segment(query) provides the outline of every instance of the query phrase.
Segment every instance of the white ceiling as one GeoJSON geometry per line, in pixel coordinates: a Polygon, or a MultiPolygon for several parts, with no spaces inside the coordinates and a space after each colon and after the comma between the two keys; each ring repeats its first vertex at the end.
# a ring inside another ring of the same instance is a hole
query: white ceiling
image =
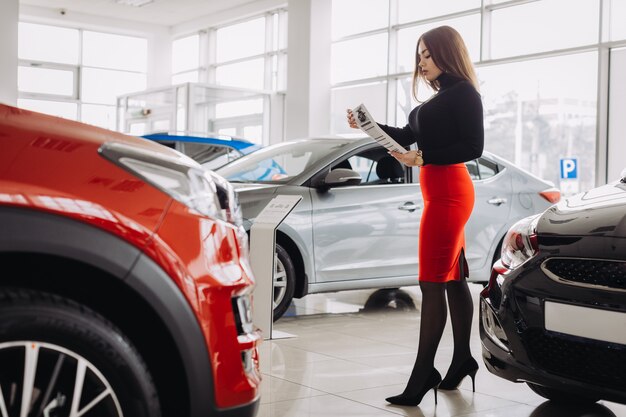
{"type": "Polygon", "coordinates": [[[114,0],[19,0],[21,5],[35,6],[58,10],[65,9],[68,15],[72,12],[141,22],[167,26],[172,26],[182,23],[249,3],[253,3],[256,0],[154,0],[154,2],[141,7],[135,7],[117,4],[114,0]]]}

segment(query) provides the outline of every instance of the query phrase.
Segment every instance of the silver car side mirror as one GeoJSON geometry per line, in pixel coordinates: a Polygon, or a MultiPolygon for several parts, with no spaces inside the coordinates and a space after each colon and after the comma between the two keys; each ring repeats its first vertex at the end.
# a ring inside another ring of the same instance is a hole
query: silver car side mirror
{"type": "Polygon", "coordinates": [[[330,171],[326,176],[324,182],[326,186],[331,187],[345,186],[354,185],[358,185],[361,181],[361,177],[359,173],[350,169],[342,168],[337,168],[330,171]]]}
{"type": "Polygon", "coordinates": [[[620,182],[625,183],[626,183],[626,168],[624,168],[621,173],[620,176],[621,176],[620,181],[620,182]]]}

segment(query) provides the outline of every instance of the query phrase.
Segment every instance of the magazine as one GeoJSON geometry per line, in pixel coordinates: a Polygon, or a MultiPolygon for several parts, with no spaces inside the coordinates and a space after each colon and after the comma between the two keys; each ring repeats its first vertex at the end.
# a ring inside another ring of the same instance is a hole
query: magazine
{"type": "Polygon", "coordinates": [[[405,153],[408,151],[399,144],[381,129],[379,125],[375,122],[364,105],[365,104],[361,104],[352,110],[358,127],[364,132],[390,151],[394,151],[400,153],[405,153]]]}

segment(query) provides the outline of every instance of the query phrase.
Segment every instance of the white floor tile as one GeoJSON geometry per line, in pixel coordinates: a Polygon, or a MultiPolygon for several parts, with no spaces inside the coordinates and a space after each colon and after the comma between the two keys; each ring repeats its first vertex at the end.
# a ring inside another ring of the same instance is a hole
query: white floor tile
{"type": "MultiPolygon", "coordinates": [[[[404,289],[415,302],[416,311],[363,311],[363,307],[372,291],[352,291],[308,296],[295,302],[288,315],[275,323],[275,329],[296,335],[292,338],[267,341],[260,346],[261,369],[265,377],[261,387],[261,404],[258,417],[326,417],[423,416],[454,417],[626,417],[626,405],[604,402],[588,407],[576,408],[557,406],[534,393],[524,384],[516,384],[497,377],[486,370],[482,362],[480,341],[478,337],[478,312],[475,307],[471,349],[480,366],[476,379],[476,393],[472,392],[471,378],[465,378],[457,390],[440,392],[435,406],[433,390],[427,393],[419,407],[399,407],[388,404],[383,398],[401,393],[411,371],[417,350],[420,318],[419,311],[421,296],[418,286],[404,289]]],[[[451,326],[448,322],[435,361],[436,367],[444,376],[453,354],[453,339],[451,326]]],[[[481,286],[470,285],[476,306],[481,286]]]]}
{"type": "Polygon", "coordinates": [[[386,397],[401,393],[404,388],[404,384],[384,387],[378,387],[370,389],[346,392],[337,395],[365,404],[380,408],[386,409],[393,413],[405,416],[413,416],[417,413],[422,413],[425,415],[433,415],[454,416],[508,406],[514,406],[519,404],[512,402],[491,397],[483,394],[468,392],[463,390],[445,391],[438,391],[438,404],[435,403],[433,390],[429,391],[424,397],[418,407],[401,407],[391,405],[385,401],[386,397]]]}
{"type": "Polygon", "coordinates": [[[327,394],[324,392],[315,390],[311,388],[298,384],[293,383],[282,379],[273,377],[269,375],[263,375],[263,380],[261,386],[261,404],[306,398],[327,394]]]}
{"type": "Polygon", "coordinates": [[[323,395],[304,399],[276,402],[268,404],[261,404],[257,417],[359,417],[393,417],[394,413],[365,405],[349,400],[332,395],[323,395]]]}
{"type": "Polygon", "coordinates": [[[380,369],[374,365],[367,366],[344,360],[336,359],[325,361],[297,364],[278,370],[272,370],[272,376],[329,393],[336,393],[353,390],[403,383],[406,379],[405,375],[380,369]]]}

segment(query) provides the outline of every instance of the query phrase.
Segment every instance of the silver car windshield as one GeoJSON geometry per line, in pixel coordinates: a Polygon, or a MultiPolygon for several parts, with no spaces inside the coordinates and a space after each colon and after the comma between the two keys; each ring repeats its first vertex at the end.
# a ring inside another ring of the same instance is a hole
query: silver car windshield
{"type": "Polygon", "coordinates": [[[269,146],[242,157],[215,171],[220,175],[232,182],[251,182],[274,183],[283,183],[298,175],[324,158],[353,142],[343,139],[321,139],[316,140],[305,140],[281,143],[269,146]]]}

